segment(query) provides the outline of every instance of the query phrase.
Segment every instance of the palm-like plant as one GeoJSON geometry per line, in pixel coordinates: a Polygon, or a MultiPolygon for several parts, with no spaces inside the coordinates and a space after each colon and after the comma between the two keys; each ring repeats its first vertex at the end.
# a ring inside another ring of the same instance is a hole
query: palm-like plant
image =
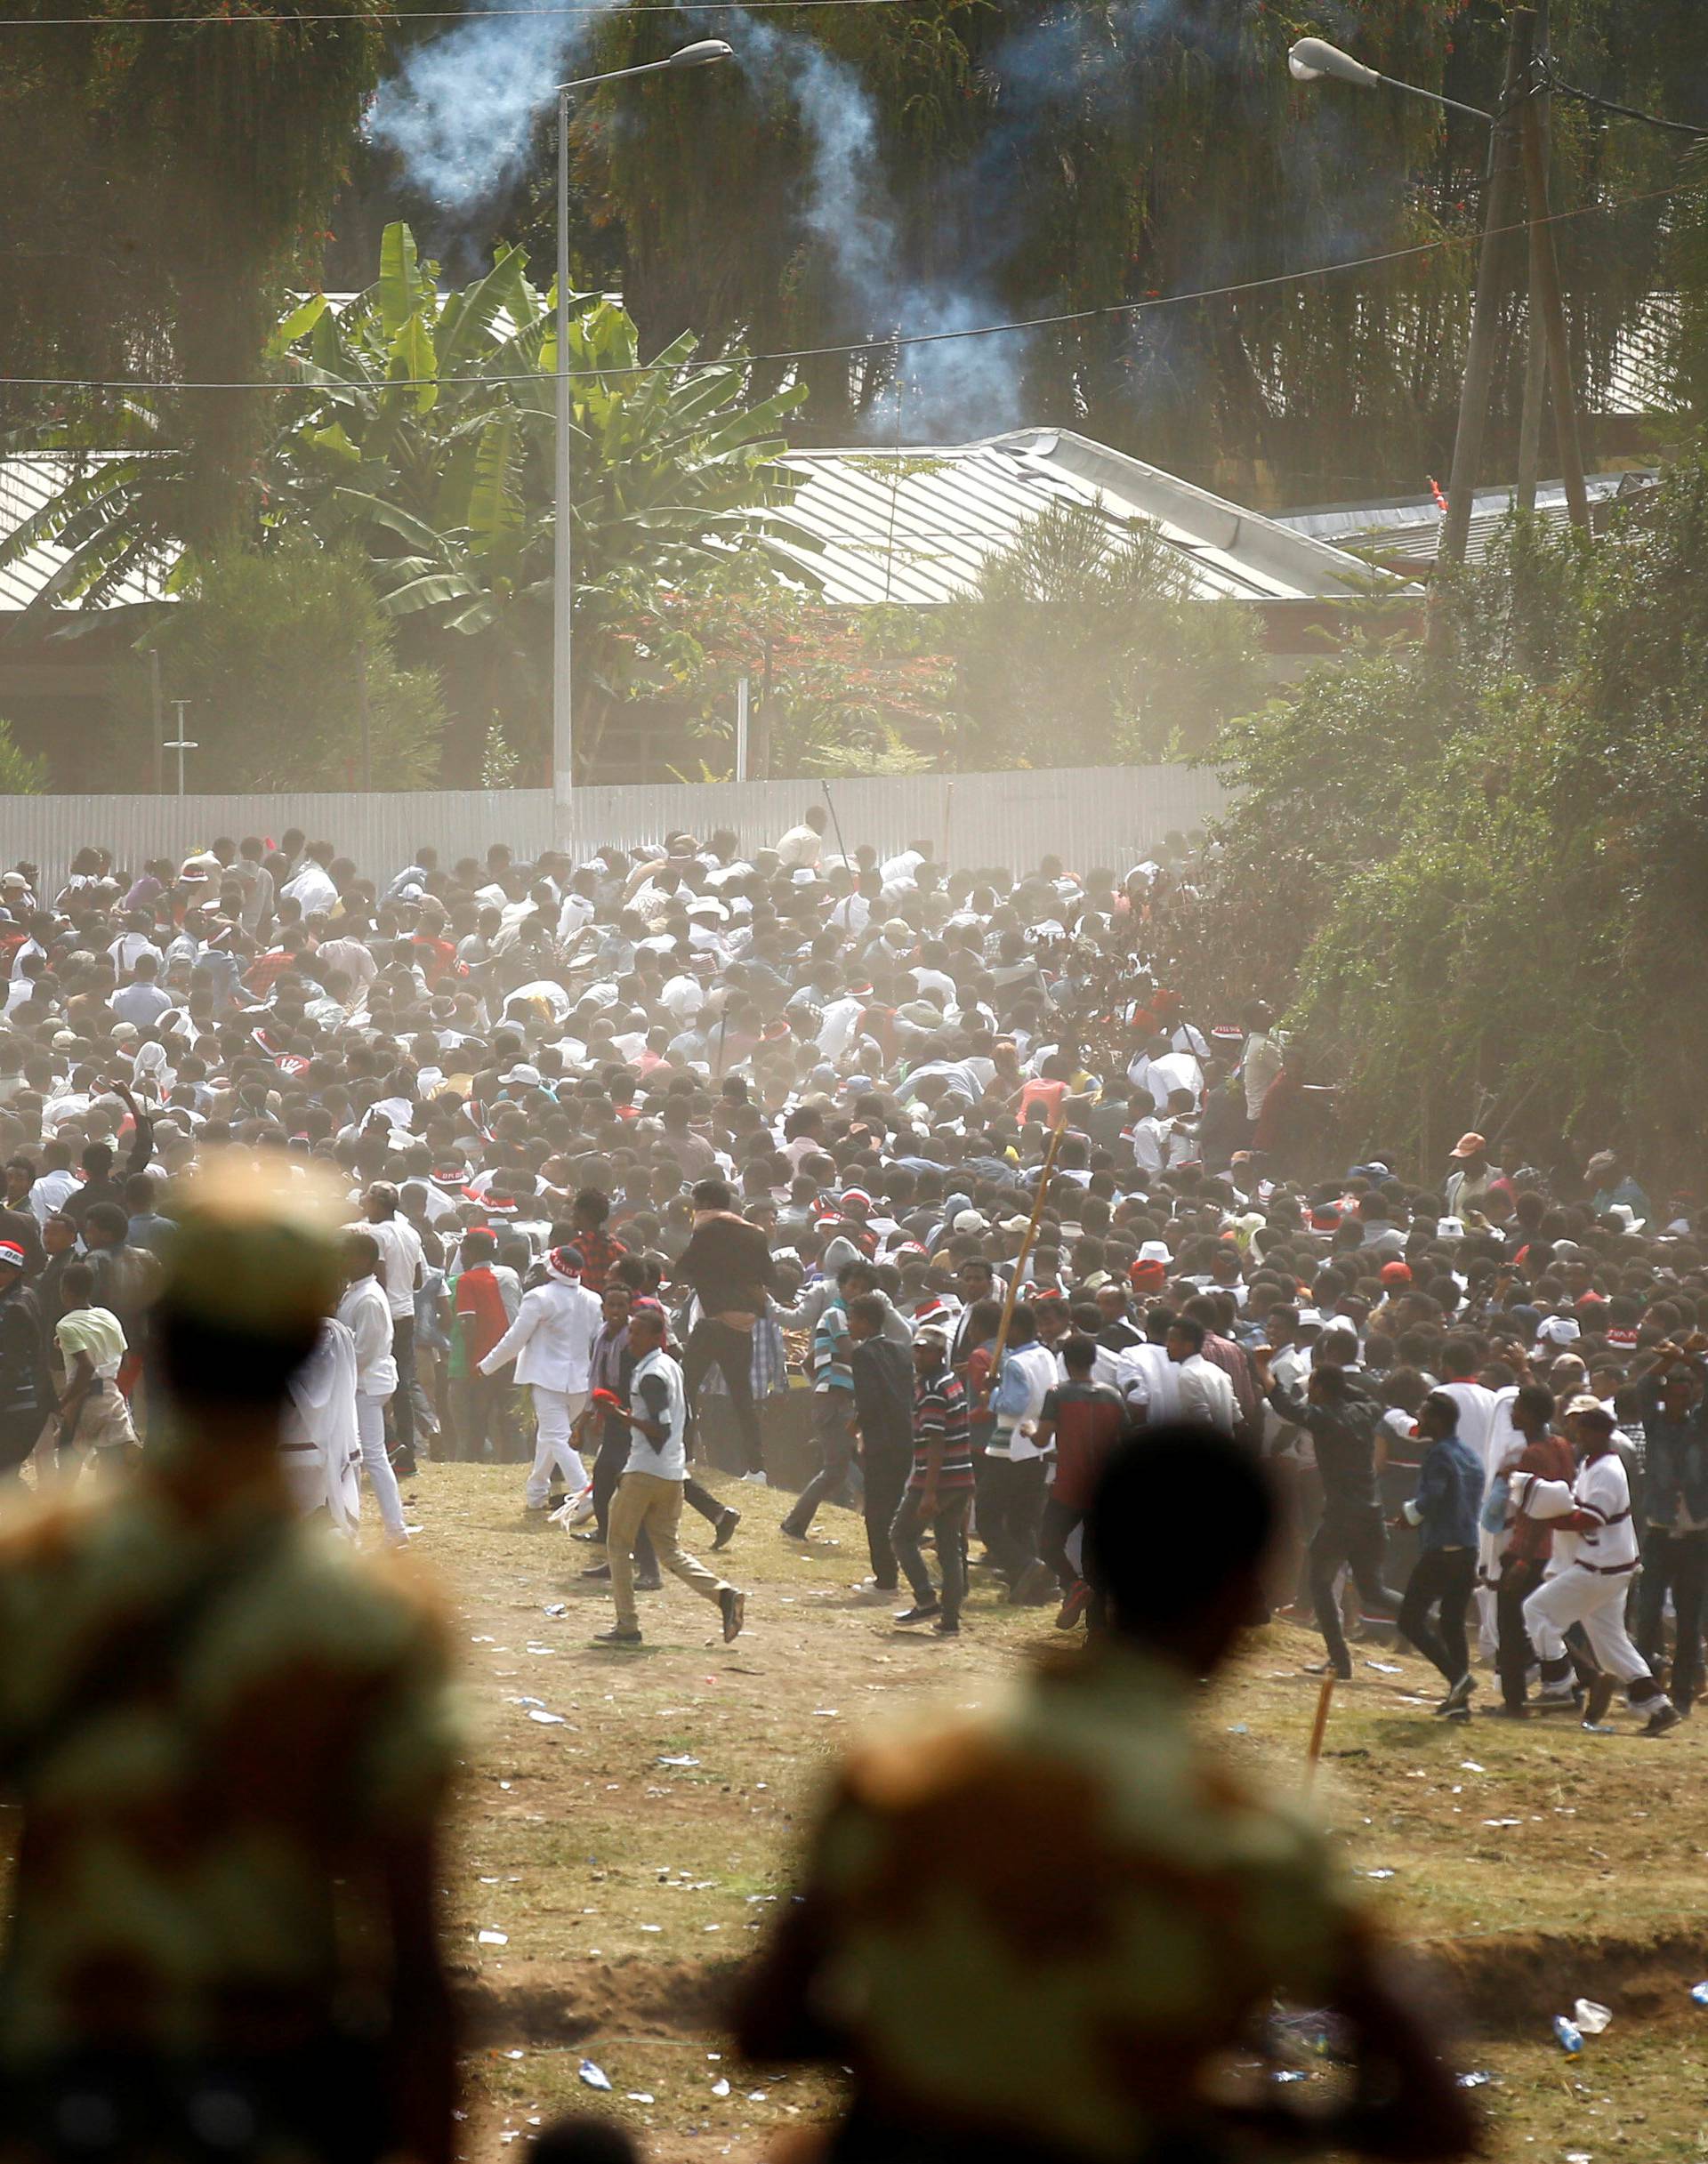
{"type": "MultiPolygon", "coordinates": [[[[387,612],[409,622],[413,657],[436,659],[447,673],[466,749],[483,744],[495,720],[523,753],[544,739],[554,529],[554,296],[530,283],[522,251],[501,247],[484,278],[447,293],[402,223],[385,229],[377,282],[341,307],[319,294],[294,307],[276,326],[268,358],[281,381],[270,434],[254,469],[247,525],[254,540],[307,527],[327,544],[359,540],[387,612]]],[[[579,743],[592,757],[612,711],[645,664],[637,644],[610,635],[661,586],[689,586],[744,549],[754,552],[761,577],[785,573],[768,553],[788,483],[777,465],[782,419],[806,394],[797,387],[749,407],[739,362],[697,366],[687,334],[643,365],[632,320],[601,295],[579,295],[569,316],[579,743]]],[[[192,464],[150,406],[135,406],[133,442],[113,455],[87,454],[68,438],[48,446],[72,454],[62,489],[37,516],[0,544],[0,567],[47,541],[65,551],[65,563],[39,606],[104,599],[132,568],[154,561],[180,591],[193,586],[197,567],[184,551],[192,464]]]]}

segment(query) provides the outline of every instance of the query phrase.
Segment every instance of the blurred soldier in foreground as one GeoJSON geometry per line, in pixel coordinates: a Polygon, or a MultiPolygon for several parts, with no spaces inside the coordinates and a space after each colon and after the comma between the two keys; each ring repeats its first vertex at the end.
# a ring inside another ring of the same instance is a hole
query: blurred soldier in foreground
{"type": "Polygon", "coordinates": [[[342,1281],[334,1218],[317,1212],[311,1184],[270,1185],[248,1162],[214,1163],[189,1193],[155,1326],[173,1421],[132,1481],[87,1507],[62,1503],[0,1539],[0,1777],[22,1806],[22,1827],[0,1980],[0,2157],[162,2161],[226,2156],[254,2164],[365,2164],[388,2152],[439,2164],[450,2157],[454,2045],[435,1916],[437,1822],[452,1765],[440,1631],[415,1593],[294,1512],[280,1468],[279,1430],[291,1379],[315,1346],[342,1281]]]}
{"type": "Polygon", "coordinates": [[[843,1766],[816,1834],[802,1892],[745,1989],[737,2027],[742,2050],[756,2061],[819,2060],[852,2068],[853,2098],[829,2152],[874,2164],[1205,2164],[1305,2144],[1394,2158],[1453,2158],[1471,2149],[1476,2128],[1461,2093],[1384,1976],[1375,1935],[1342,1892],[1321,1838],[1302,1818],[1245,1789],[1192,1735],[1193,1686],[1223,1661],[1256,1602],[1272,1521],[1270,1497],[1247,1452],[1204,1430],[1162,1428],[1116,1448],[1087,1524],[1086,1560],[1115,1625],[1084,1653],[1028,1677],[987,1716],[929,1724],[858,1745],[843,1766]],[[1310,2121],[1275,2103],[1235,2104],[1214,2078],[1275,1992],[1342,2016],[1357,2070],[1352,2097],[1331,2117],[1310,2121]]]}

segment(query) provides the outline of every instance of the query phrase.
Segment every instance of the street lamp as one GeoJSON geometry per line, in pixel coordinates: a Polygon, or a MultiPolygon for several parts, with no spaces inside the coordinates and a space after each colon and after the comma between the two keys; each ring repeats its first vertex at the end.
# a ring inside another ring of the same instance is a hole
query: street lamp
{"type": "Polygon", "coordinates": [[[573,783],[572,669],[571,408],[568,345],[568,118],[571,93],[607,83],[657,72],[707,67],[734,57],[731,46],[721,39],[705,39],[689,44],[665,58],[568,82],[558,86],[557,276],[556,290],[555,522],[553,614],[552,787],[553,841],[567,841],[573,783]]]}
{"type": "MultiPolygon", "coordinates": [[[[1302,37],[1289,49],[1288,66],[1293,79],[1306,82],[1330,77],[1365,88],[1382,86],[1481,120],[1492,128],[1483,231],[1455,436],[1447,505],[1438,542],[1438,560],[1462,566],[1466,558],[1473,498],[1491,399],[1496,335],[1502,291],[1501,254],[1503,240],[1527,205],[1530,241],[1530,298],[1554,390],[1556,419],[1566,495],[1573,520],[1587,532],[1590,523],[1572,370],[1548,204],[1546,157],[1537,106],[1544,88],[1535,72],[1537,50],[1547,52],[1545,20],[1533,5],[1511,11],[1505,73],[1500,105],[1494,114],[1383,75],[1319,37],[1302,37]]],[[[1527,384],[1524,441],[1533,443],[1543,388],[1542,374],[1533,366],[1527,384]]],[[[1534,457],[1526,451],[1520,457],[1520,496],[1535,507],[1534,457]]]]}
{"type": "Polygon", "coordinates": [[[1300,39],[1288,50],[1288,70],[1295,80],[1304,82],[1330,77],[1366,88],[1384,87],[1437,104],[1492,125],[1495,117],[1486,111],[1381,73],[1323,39],[1309,36],[1300,39]]]}

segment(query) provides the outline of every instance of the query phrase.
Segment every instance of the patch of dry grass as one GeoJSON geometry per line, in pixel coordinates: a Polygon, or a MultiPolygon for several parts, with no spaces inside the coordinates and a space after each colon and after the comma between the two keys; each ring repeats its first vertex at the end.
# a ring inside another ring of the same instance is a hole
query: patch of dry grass
{"type": "MultiPolygon", "coordinates": [[[[753,2076],[723,2060],[716,2012],[721,1977],[752,1945],[784,1883],[817,1775],[852,1726],[923,1691],[977,1705],[1028,1647],[1054,1638],[1049,1612],[1009,1609],[976,1590],[958,1644],[902,1631],[850,1590],[866,1568],[860,1521],[842,1509],[820,1514],[821,1540],[804,1550],[777,1533],[786,1497],[730,1484],[745,1520],[725,1562],[751,1595],[747,1632],[724,1648],[713,1611],[673,1582],[642,1602],[646,1649],[627,1654],[588,1643],[610,1620],[608,1598],[577,1574],[599,1552],[521,1519],[520,1469],[431,1466],[415,1486],[422,1563],[439,1574],[462,1621],[473,1739],[448,1892],[456,1949],[477,2025],[465,2154],[473,2162],[510,2156],[534,2120],[580,2104],[616,2110],[642,2130],[656,2158],[756,2154],[773,2130],[810,2120],[826,2101],[813,2080],[753,2076]],[[597,2096],[577,2076],[584,2055],[606,2070],[614,2091],[597,2096]]],[[[1708,2015],[1689,2006],[1688,1985],[1708,1970],[1682,1934],[1708,1896],[1708,1838],[1698,1800],[1704,1745],[1691,1726],[1649,1744],[1622,1713],[1620,1734],[1593,1738],[1568,1722],[1442,1724],[1432,1717],[1436,1679],[1410,1654],[1363,1644],[1353,1684],[1338,1691],[1315,1798],[1377,1911],[1398,1935],[1441,1944],[1467,1986],[1475,2022],[1467,2056],[1499,2077],[1487,2090],[1499,2155],[1701,2155],[1708,2015]],[[1546,2022],[1583,1994],[1615,2007],[1615,2025],[1574,2062],[1558,2053],[1546,2022]]],[[[1280,1623],[1258,1635],[1204,1713],[1233,1759],[1277,1787],[1298,1788],[1317,1685],[1301,1669],[1321,1651],[1313,1634],[1280,1623]]],[[[689,1515],[683,1538],[705,1557],[711,1532],[689,1515]]]]}

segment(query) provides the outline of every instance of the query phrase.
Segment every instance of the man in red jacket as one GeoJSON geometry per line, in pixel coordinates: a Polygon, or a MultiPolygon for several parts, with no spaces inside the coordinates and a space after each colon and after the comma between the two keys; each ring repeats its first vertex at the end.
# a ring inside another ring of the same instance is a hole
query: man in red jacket
{"type": "MultiPolygon", "coordinates": [[[[1497,1667],[1503,1695],[1500,1713],[1507,1718],[1527,1718],[1527,1687],[1528,1671],[1535,1658],[1524,1626],[1523,1603],[1541,1583],[1552,1549],[1552,1532],[1548,1521],[1519,1516],[1510,1525],[1495,1597],[1498,1635],[1497,1667]]],[[[1522,1449],[1497,1470],[1535,1475],[1570,1484],[1577,1470],[1572,1444],[1552,1427],[1557,1405],[1551,1392],[1540,1384],[1526,1384],[1518,1389],[1509,1414],[1512,1428],[1522,1439],[1522,1449]]]]}

